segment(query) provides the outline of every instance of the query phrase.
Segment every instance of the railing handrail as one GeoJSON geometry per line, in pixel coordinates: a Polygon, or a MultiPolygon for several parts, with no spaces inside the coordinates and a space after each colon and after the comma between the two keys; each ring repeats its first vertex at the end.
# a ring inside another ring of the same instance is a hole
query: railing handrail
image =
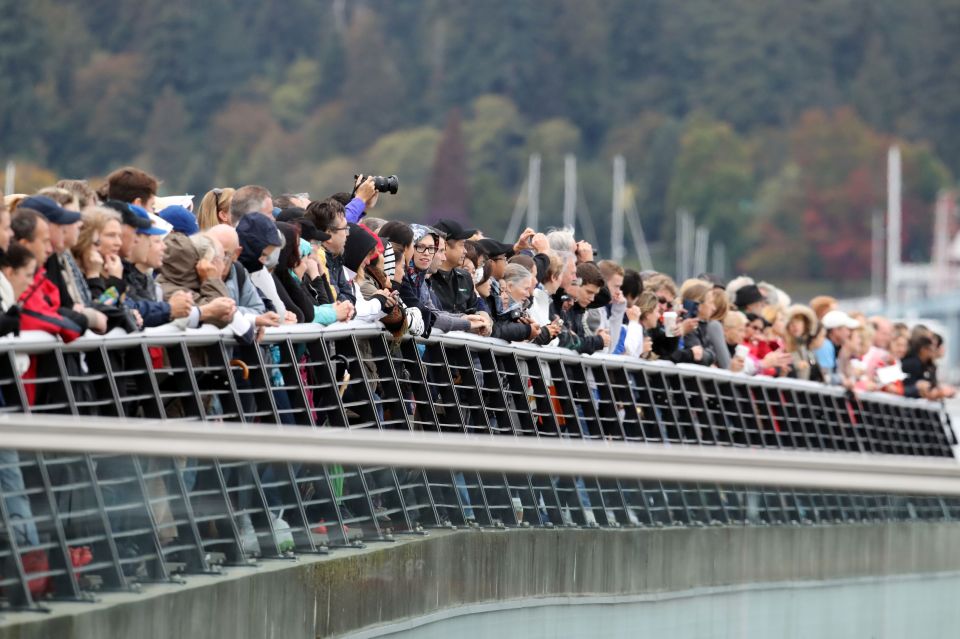
{"type": "MultiPolygon", "coordinates": [[[[763,387],[804,391],[839,397],[846,393],[846,389],[817,382],[780,377],[752,376],[721,369],[685,364],[678,365],[664,360],[647,361],[625,356],[600,353],[585,356],[563,348],[517,343],[461,332],[443,333],[439,331],[428,339],[419,341],[476,346],[502,353],[519,353],[553,361],[581,362],[588,366],[609,363],[639,371],[670,371],[698,377],[763,387]]],[[[208,325],[195,329],[178,329],[172,323],[137,333],[127,333],[117,328],[102,336],[89,331],[69,344],[64,344],[56,337],[42,331],[22,331],[19,337],[0,337],[0,353],[12,350],[27,354],[45,353],[59,345],[67,352],[84,352],[103,346],[113,347],[136,346],[146,342],[152,345],[169,345],[183,343],[192,346],[212,345],[221,341],[236,343],[235,335],[228,329],[218,329],[208,325]]],[[[331,338],[349,335],[362,338],[378,336],[385,332],[379,325],[366,322],[352,321],[324,327],[316,324],[299,324],[265,328],[263,343],[269,344],[289,339],[295,342],[307,342],[314,338],[331,338]]],[[[943,404],[923,399],[909,398],[885,393],[857,391],[856,395],[862,399],[894,406],[907,406],[930,411],[943,411],[943,404]]]]}
{"type": "Polygon", "coordinates": [[[485,437],[417,432],[371,432],[331,428],[310,428],[275,425],[75,417],[66,422],[57,416],[0,414],[0,429],[4,446],[20,450],[233,459],[378,465],[395,467],[460,468],[469,470],[543,474],[558,473],[623,478],[890,493],[960,495],[960,464],[951,460],[888,455],[884,457],[835,452],[826,454],[793,451],[692,446],[670,446],[587,440],[538,440],[525,438],[485,437]]]}

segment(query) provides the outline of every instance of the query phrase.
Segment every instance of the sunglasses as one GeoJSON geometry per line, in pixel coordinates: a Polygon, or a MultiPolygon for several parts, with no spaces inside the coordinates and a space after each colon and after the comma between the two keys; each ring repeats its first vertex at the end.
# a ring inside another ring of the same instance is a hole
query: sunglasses
{"type": "Polygon", "coordinates": [[[663,297],[658,297],[658,301],[660,305],[670,305],[674,302],[671,300],[667,299],[663,297]]]}
{"type": "Polygon", "coordinates": [[[223,192],[223,188],[213,188],[212,192],[215,198],[215,211],[219,211],[220,196],[223,192]]]}

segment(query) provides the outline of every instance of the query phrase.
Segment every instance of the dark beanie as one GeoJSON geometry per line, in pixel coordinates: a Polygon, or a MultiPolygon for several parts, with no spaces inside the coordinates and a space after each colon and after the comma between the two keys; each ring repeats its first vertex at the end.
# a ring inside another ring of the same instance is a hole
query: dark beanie
{"type": "Polygon", "coordinates": [[[356,224],[349,223],[349,234],[346,241],[342,258],[344,266],[355,273],[359,271],[360,266],[363,261],[376,247],[377,241],[370,231],[356,224]]]}

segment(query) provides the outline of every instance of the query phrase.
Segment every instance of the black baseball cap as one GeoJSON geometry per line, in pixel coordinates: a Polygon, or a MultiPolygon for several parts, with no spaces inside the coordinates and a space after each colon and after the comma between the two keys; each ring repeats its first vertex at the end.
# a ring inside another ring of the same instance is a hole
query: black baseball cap
{"type": "Polygon", "coordinates": [[[301,237],[308,241],[314,241],[323,242],[329,240],[331,236],[327,233],[318,229],[313,222],[305,218],[305,213],[304,209],[297,207],[291,207],[280,212],[277,217],[277,221],[296,224],[300,227],[301,237]]]}
{"type": "Polygon", "coordinates": [[[498,257],[502,255],[509,256],[513,253],[513,246],[490,238],[485,238],[480,240],[476,243],[480,251],[481,251],[490,258],[498,257]]]}
{"type": "Polygon", "coordinates": [[[464,228],[460,223],[455,220],[447,219],[440,219],[432,226],[438,231],[442,233],[446,239],[453,240],[466,240],[472,238],[478,231],[475,229],[464,228]]]}
{"type": "Polygon", "coordinates": [[[43,196],[31,196],[23,199],[18,205],[18,208],[25,208],[34,210],[41,214],[48,222],[58,225],[69,225],[81,220],[82,216],[79,212],[70,211],[60,206],[56,201],[49,197],[43,196]]]}
{"type": "Polygon", "coordinates": [[[143,218],[134,211],[129,203],[118,200],[106,200],[103,205],[120,213],[122,224],[132,227],[138,230],[145,230],[150,228],[152,224],[149,218],[143,218]]]}

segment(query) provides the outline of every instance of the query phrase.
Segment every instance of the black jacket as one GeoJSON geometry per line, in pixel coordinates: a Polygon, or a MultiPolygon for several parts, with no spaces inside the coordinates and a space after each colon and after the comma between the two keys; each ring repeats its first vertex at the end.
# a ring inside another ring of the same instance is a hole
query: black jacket
{"type": "Polygon", "coordinates": [[[467,271],[457,268],[448,271],[437,271],[428,280],[439,306],[440,310],[462,314],[473,314],[477,312],[479,297],[476,293],[472,279],[467,271]]]}
{"type": "Polygon", "coordinates": [[[337,301],[349,301],[355,305],[356,301],[352,288],[348,283],[344,271],[343,261],[341,256],[335,256],[326,250],[326,263],[330,284],[336,289],[338,294],[337,301]]]}
{"type": "Polygon", "coordinates": [[[937,376],[937,368],[935,363],[924,364],[917,355],[908,355],[901,361],[901,367],[903,371],[907,376],[903,383],[904,387],[904,396],[908,397],[919,398],[921,395],[917,387],[917,383],[921,381],[926,381],[930,383],[930,389],[936,388],[938,383],[937,376]]]}
{"type": "Polygon", "coordinates": [[[563,293],[561,289],[554,297],[554,309],[561,309],[559,314],[565,324],[560,335],[559,345],[582,354],[591,354],[604,348],[603,339],[597,335],[587,335],[584,324],[584,315],[587,310],[575,302],[567,310],[563,310],[563,304],[562,299],[563,293]]]}
{"type": "Polygon", "coordinates": [[[701,320],[694,331],[688,334],[683,337],[683,348],[679,350],[675,350],[668,358],[675,363],[680,363],[697,364],[705,366],[711,366],[716,360],[716,356],[709,344],[706,333],[707,329],[707,322],[701,320]],[[692,349],[696,346],[700,346],[704,349],[702,357],[699,362],[695,360],[692,349]]]}

